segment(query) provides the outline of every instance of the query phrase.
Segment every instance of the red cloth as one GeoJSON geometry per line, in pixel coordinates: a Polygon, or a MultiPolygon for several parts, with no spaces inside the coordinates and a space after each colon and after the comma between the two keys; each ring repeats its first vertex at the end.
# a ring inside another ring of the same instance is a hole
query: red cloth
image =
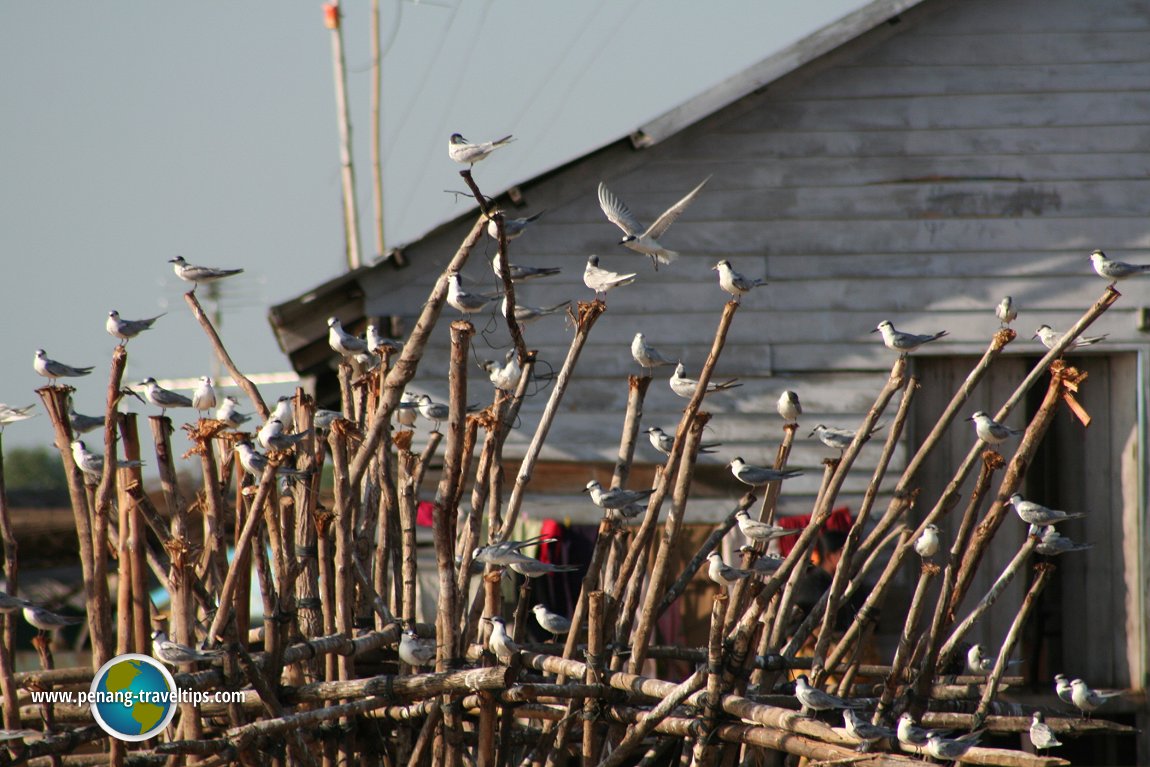
{"type": "Polygon", "coordinates": [[[426,501],[420,501],[417,506],[417,517],[416,522],[417,526],[425,527],[429,528],[433,526],[434,514],[434,504],[426,501]]]}
{"type": "MultiPolygon", "coordinates": [[[[835,508],[824,524],[822,530],[835,532],[848,533],[853,523],[853,519],[847,506],[835,508]]],[[[811,515],[784,516],[775,521],[780,526],[787,529],[803,529],[810,523],[811,515]]],[[[790,553],[798,536],[788,536],[779,539],[780,551],[785,558],[790,553]]]]}
{"type": "Polygon", "coordinates": [[[553,562],[551,552],[553,546],[557,546],[561,544],[564,529],[558,521],[551,519],[544,519],[541,524],[540,535],[543,539],[552,538],[556,539],[556,543],[541,545],[539,558],[541,562],[549,563],[553,562]]]}

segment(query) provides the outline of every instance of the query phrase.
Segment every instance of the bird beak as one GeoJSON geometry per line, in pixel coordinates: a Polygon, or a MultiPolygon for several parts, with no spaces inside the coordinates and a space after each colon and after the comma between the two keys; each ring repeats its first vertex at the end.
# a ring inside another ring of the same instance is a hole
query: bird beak
{"type": "Polygon", "coordinates": [[[817,431],[812,430],[808,435],[808,437],[815,436],[816,432],[817,431]]]}
{"type": "Polygon", "coordinates": [[[877,326],[876,328],[870,331],[870,333],[874,333],[879,332],[879,328],[877,326]]]}
{"type": "Polygon", "coordinates": [[[718,265],[714,266],[713,266],[711,270],[713,271],[717,271],[719,269],[718,265]]]}

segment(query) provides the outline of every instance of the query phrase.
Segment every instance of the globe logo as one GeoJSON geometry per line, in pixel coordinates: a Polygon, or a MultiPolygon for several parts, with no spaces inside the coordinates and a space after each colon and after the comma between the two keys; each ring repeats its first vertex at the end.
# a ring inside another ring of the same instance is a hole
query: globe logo
{"type": "Polygon", "coordinates": [[[134,653],[116,656],[103,665],[94,677],[89,695],[91,711],[98,725],[111,736],[124,741],[142,741],[156,736],[168,726],[176,711],[177,687],[168,669],[149,656],[134,653]]]}

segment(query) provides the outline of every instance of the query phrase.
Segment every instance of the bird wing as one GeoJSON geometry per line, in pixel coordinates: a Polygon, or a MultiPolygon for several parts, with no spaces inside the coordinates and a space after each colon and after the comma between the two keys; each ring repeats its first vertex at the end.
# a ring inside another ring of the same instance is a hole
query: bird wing
{"type": "MultiPolygon", "coordinates": [[[[598,195],[601,208],[609,220],[616,225],[626,234],[636,236],[640,235],[643,230],[642,226],[623,202],[607,189],[601,181],[598,187],[598,195]]],[[[679,214],[675,213],[672,220],[679,214]]]]}
{"type": "MultiPolygon", "coordinates": [[[[657,239],[663,234],[690,204],[709,180],[709,176],[686,195],[663,213],[647,230],[644,234],[649,237],[657,239]]],[[[603,189],[601,185],[601,196],[603,189]]]]}

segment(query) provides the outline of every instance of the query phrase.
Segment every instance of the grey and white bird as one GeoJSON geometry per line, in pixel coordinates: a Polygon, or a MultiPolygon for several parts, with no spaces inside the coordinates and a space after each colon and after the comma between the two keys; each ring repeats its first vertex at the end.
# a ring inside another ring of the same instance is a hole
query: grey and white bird
{"type": "Polygon", "coordinates": [[[471,166],[484,159],[497,149],[513,141],[513,136],[509,135],[493,141],[475,143],[467,141],[460,133],[453,133],[449,140],[449,156],[454,162],[471,166]]]}
{"type": "Polygon", "coordinates": [[[465,291],[462,287],[461,278],[459,272],[449,272],[448,277],[448,286],[447,303],[465,315],[475,313],[482,310],[490,304],[496,297],[478,294],[465,291]]]}
{"type": "MultiPolygon", "coordinates": [[[[508,241],[518,238],[526,229],[529,225],[540,218],[547,211],[541,211],[533,215],[527,217],[515,218],[509,218],[504,215],[503,223],[504,237],[508,241]]],[[[490,217],[486,229],[488,235],[492,238],[498,240],[498,229],[495,219],[490,217]]]]}
{"type": "MultiPolygon", "coordinates": [[[[751,570],[758,574],[767,574],[775,572],[781,565],[785,561],[783,557],[777,555],[766,553],[759,553],[750,566],[751,570]]],[[[748,545],[744,545],[739,547],[738,551],[744,554],[751,553],[755,551],[753,547],[748,545]]]]}
{"type": "Polygon", "coordinates": [[[835,709],[842,709],[858,707],[856,705],[841,698],[811,686],[808,677],[804,674],[800,674],[795,681],[795,696],[806,710],[823,711],[835,709]]]}
{"type": "Polygon", "coordinates": [[[586,485],[583,492],[589,493],[591,499],[594,504],[605,509],[619,509],[637,503],[645,501],[654,493],[654,489],[642,490],[627,490],[622,488],[604,489],[598,480],[591,480],[586,485]]]}
{"type": "Polygon", "coordinates": [[[872,724],[852,709],[843,709],[844,724],[848,735],[859,741],[858,751],[865,752],[874,744],[884,739],[893,739],[897,737],[896,731],[886,727],[872,724]]]}
{"type": "Polygon", "coordinates": [[[1013,298],[1009,295],[1004,297],[1000,303],[996,306],[995,312],[996,316],[1000,321],[1002,327],[1008,327],[1017,317],[1017,310],[1014,305],[1013,298]]]}
{"type": "Polygon", "coordinates": [[[34,417],[35,405],[24,406],[20,407],[12,407],[0,402],[0,431],[7,425],[34,417]]]}
{"type": "Polygon", "coordinates": [[[1029,734],[1032,745],[1040,752],[1063,745],[1057,738],[1051,727],[1045,723],[1043,714],[1039,710],[1032,713],[1032,720],[1029,729],[1029,734]]]}
{"type": "Polygon", "coordinates": [[[187,282],[193,283],[193,294],[200,283],[209,283],[242,273],[244,269],[228,269],[209,267],[189,264],[181,255],[169,260],[177,277],[187,282]]]}
{"type": "Polygon", "coordinates": [[[916,334],[898,331],[890,321],[883,320],[871,333],[878,332],[882,334],[883,343],[887,348],[905,355],[913,352],[925,344],[931,342],[948,335],[948,331],[943,330],[933,334],[916,334]]]}
{"type": "Polygon", "coordinates": [[[149,329],[163,314],[146,319],[132,320],[122,319],[117,310],[111,310],[108,315],[105,326],[108,333],[117,338],[121,339],[122,345],[132,338],[149,329]]]}
{"type": "Polygon", "coordinates": [[[365,335],[365,341],[369,353],[374,353],[381,354],[385,352],[390,354],[401,350],[402,344],[394,340],[382,336],[374,324],[370,324],[366,326],[365,335]]]}
{"type": "MultiPolygon", "coordinates": [[[[856,432],[851,430],[818,424],[812,430],[808,436],[816,436],[826,447],[843,451],[849,446],[854,439],[856,432]]],[[[878,425],[871,431],[870,436],[872,436],[881,429],[883,425],[878,425]]]]}
{"type": "Polygon", "coordinates": [[[290,432],[294,427],[293,397],[285,395],[278,397],[274,410],[269,414],[269,418],[274,418],[280,420],[283,425],[284,430],[290,432]]]}
{"type": "Polygon", "coordinates": [[[758,487],[773,481],[779,481],[800,476],[804,473],[799,470],[783,470],[746,464],[741,457],[736,457],[728,465],[733,475],[740,481],[753,487],[758,487]]]}
{"type": "MultiPolygon", "coordinates": [[[[237,453],[241,465],[246,472],[256,478],[260,478],[268,465],[268,460],[267,456],[257,451],[252,443],[246,440],[237,443],[234,448],[237,453]]],[[[280,476],[299,478],[307,476],[308,472],[295,470],[288,467],[278,466],[275,473],[280,476]]]]}
{"type": "MultiPolygon", "coordinates": [[[[531,323],[542,317],[560,312],[571,304],[571,300],[547,307],[539,307],[522,304],[517,302],[514,309],[514,319],[522,325],[531,323]]],[[[500,316],[506,316],[507,311],[506,296],[501,300],[500,316]]]]}
{"type": "Polygon", "coordinates": [[[83,619],[78,617],[65,616],[54,613],[43,607],[27,602],[22,608],[23,616],[28,623],[42,632],[46,633],[70,626],[82,624],[83,619]]]}
{"type": "Polygon", "coordinates": [[[1052,525],[1066,520],[1084,517],[1086,513],[1080,512],[1069,513],[1064,511],[1051,509],[1034,502],[1024,500],[1020,493],[1015,493],[1010,497],[1009,502],[1014,508],[1019,517],[1028,524],[1041,526],[1052,525]]]}
{"type": "Polygon", "coordinates": [[[0,614],[9,614],[21,609],[30,603],[28,600],[8,594],[0,590],[0,614]]]}
{"type": "Polygon", "coordinates": [[[425,639],[419,637],[414,630],[407,628],[401,633],[401,637],[398,647],[398,657],[405,663],[414,667],[431,666],[435,661],[437,653],[436,640],[429,638],[425,639]]]}
{"type": "MultiPolygon", "coordinates": [[[[661,427],[651,427],[645,430],[649,437],[649,441],[655,449],[666,455],[670,455],[673,448],[674,440],[674,436],[666,433],[661,427]]],[[[709,454],[715,452],[714,448],[721,446],[722,443],[714,442],[700,444],[698,450],[699,454],[709,454]]]]}
{"type": "Polygon", "coordinates": [[[234,428],[237,428],[251,419],[251,415],[239,412],[237,399],[233,396],[226,396],[223,401],[217,409],[215,415],[216,420],[226,422],[234,428]]]}
{"type": "Polygon", "coordinates": [[[958,760],[976,745],[984,730],[980,730],[973,733],[966,734],[955,739],[944,738],[939,732],[930,731],[925,748],[930,756],[936,759],[948,761],[958,760]]]}
{"type": "Polygon", "coordinates": [[[518,386],[523,372],[514,349],[508,355],[506,361],[502,364],[493,360],[486,360],[483,365],[484,370],[488,373],[488,377],[494,388],[509,392],[514,392],[518,386]]]}
{"type": "MultiPolygon", "coordinates": [[[[102,476],[104,465],[104,458],[102,454],[89,451],[82,440],[72,440],[71,449],[74,462],[81,471],[92,476],[102,476]]],[[[132,460],[118,459],[116,468],[134,468],[142,466],[142,462],[138,460],[132,460]]]]}
{"type": "Polygon", "coordinates": [[[450,409],[449,405],[433,401],[429,395],[423,394],[418,396],[416,401],[419,414],[426,419],[434,423],[434,428],[438,430],[440,423],[448,417],[450,413],[450,409]]]}
{"type": "Polygon", "coordinates": [[[1089,255],[1094,269],[1099,276],[1110,281],[1112,285],[1120,281],[1133,276],[1150,272],[1150,265],[1137,265],[1119,261],[1108,258],[1102,250],[1095,250],[1089,255]]]}
{"type": "Polygon", "coordinates": [[[65,377],[80,377],[88,375],[94,367],[77,367],[68,365],[49,358],[44,349],[36,349],[34,363],[34,369],[36,373],[51,380],[51,385],[55,385],[57,379],[65,377]]]}
{"type": "Polygon", "coordinates": [[[343,417],[342,413],[338,411],[327,409],[317,409],[314,414],[313,419],[313,424],[314,428],[321,431],[325,431],[329,429],[334,421],[343,417]]]}
{"type": "Polygon", "coordinates": [[[976,411],[967,420],[973,421],[978,438],[990,445],[996,446],[1013,437],[1023,435],[1023,430],[1014,429],[1006,426],[996,421],[984,411],[976,411]]]}
{"type": "Polygon", "coordinates": [[[191,398],[192,402],[192,407],[201,414],[216,408],[218,401],[212,378],[208,376],[200,376],[200,381],[191,398]]]}
{"type": "Polygon", "coordinates": [[[656,367],[664,365],[671,365],[678,364],[678,360],[665,355],[656,348],[647,343],[645,336],[642,332],[637,332],[632,340],[631,349],[633,359],[649,373],[656,367]]]}
{"type": "Polygon", "coordinates": [[[524,540],[510,540],[475,548],[473,552],[473,560],[486,564],[499,565],[504,565],[517,556],[524,557],[522,550],[531,546],[547,544],[555,541],[557,539],[543,536],[535,536],[524,540]]]}
{"type": "Polygon", "coordinates": [[[396,410],[396,419],[399,424],[410,429],[413,428],[419,413],[418,404],[418,397],[412,393],[405,391],[402,395],[398,406],[396,410]]]}
{"type": "Polygon", "coordinates": [[[930,731],[918,725],[915,721],[913,715],[909,712],[904,712],[900,717],[897,724],[896,733],[897,739],[901,744],[922,747],[926,745],[930,731]]]}
{"type": "Polygon", "coordinates": [[[803,412],[798,394],[790,390],[784,390],[780,395],[777,404],[777,411],[783,419],[785,423],[797,423],[799,417],[803,412]]]}
{"type": "Polygon", "coordinates": [[[4,729],[0,728],[0,742],[5,742],[19,740],[27,742],[32,741],[38,741],[42,740],[46,737],[47,733],[31,729],[4,729]]]}
{"type": "Polygon", "coordinates": [[[105,425],[105,416],[91,416],[79,413],[74,408],[71,398],[68,399],[68,414],[70,426],[74,435],[81,434],[85,434],[96,429],[101,428],[105,425]]]}
{"type": "Polygon", "coordinates": [[[915,550],[924,560],[933,558],[940,548],[940,539],[938,526],[934,524],[928,524],[920,535],[915,541],[914,546],[915,550]]]}
{"type": "Polygon", "coordinates": [[[266,449],[281,450],[287,450],[301,442],[309,436],[308,432],[287,433],[282,422],[277,418],[272,417],[257,431],[257,443],[266,449]]]}
{"type": "Polygon", "coordinates": [[[202,661],[210,661],[223,655],[224,651],[220,649],[205,649],[197,650],[193,647],[170,640],[166,632],[160,630],[152,631],[152,655],[163,662],[173,665],[186,664],[202,661]]]}
{"type": "MultiPolygon", "coordinates": [[[[1053,349],[1062,339],[1064,334],[1043,323],[1036,331],[1032,338],[1038,338],[1046,348],[1053,349]]],[[[1096,336],[1081,336],[1069,344],[1063,351],[1067,352],[1097,344],[1107,339],[1108,333],[1096,336]]]]}
{"type": "Polygon", "coordinates": [[[488,644],[489,649],[494,653],[499,660],[505,663],[510,661],[514,654],[520,650],[507,633],[505,623],[502,617],[497,616],[486,618],[492,625],[492,629],[488,644]]]}
{"type": "Polygon", "coordinates": [[[368,352],[368,347],[366,341],[346,331],[337,317],[328,317],[327,324],[329,328],[328,335],[328,342],[331,349],[342,356],[349,357],[368,352]]]}
{"type": "Polygon", "coordinates": [[[657,269],[659,263],[667,264],[678,257],[678,253],[668,249],[658,241],[695,198],[710,178],[709,176],[681,199],[661,214],[651,226],[645,228],[635,217],[623,202],[616,196],[601,181],[598,187],[598,197],[601,208],[608,219],[622,230],[624,235],[620,243],[637,252],[649,256],[657,269]]]}
{"type": "Polygon", "coordinates": [[[719,552],[713,551],[708,554],[708,565],[707,574],[712,581],[720,586],[727,587],[741,580],[754,575],[753,571],[734,567],[724,562],[719,552]]]}
{"type": "Polygon", "coordinates": [[[513,558],[507,565],[512,570],[527,578],[536,578],[546,575],[560,573],[575,572],[579,570],[579,565],[564,565],[544,562],[528,557],[513,558]]]}
{"type": "Polygon", "coordinates": [[[535,604],[532,609],[537,623],[547,631],[556,637],[566,634],[571,630],[571,621],[566,617],[548,610],[546,606],[542,604],[535,604]]]}
{"type": "Polygon", "coordinates": [[[1057,697],[1065,703],[1069,705],[1074,705],[1072,697],[1072,686],[1071,681],[1062,673],[1056,675],[1054,679],[1055,683],[1055,689],[1057,697]]]}
{"type": "Polygon", "coordinates": [[[1042,527],[1032,525],[1031,531],[1041,531],[1036,533],[1041,538],[1035,548],[1036,553],[1046,556],[1057,556],[1067,553],[1082,551],[1092,548],[1092,543],[1078,543],[1061,535],[1053,525],[1042,527]]]}
{"type": "Polygon", "coordinates": [[[635,281],[637,273],[624,274],[612,271],[599,267],[599,257],[595,255],[590,255],[587,260],[583,276],[584,285],[595,292],[597,297],[605,297],[608,291],[621,286],[629,285],[635,281]]]}
{"type": "MultiPolygon", "coordinates": [[[[688,399],[695,395],[699,380],[685,376],[685,366],[679,361],[669,381],[669,385],[676,395],[688,399]]],[[[717,383],[708,383],[706,394],[730,389],[743,385],[736,379],[729,380],[717,383]]]]}
{"type": "Polygon", "coordinates": [[[184,407],[191,408],[193,404],[191,399],[186,396],[159,386],[153,377],[143,379],[142,384],[145,388],[144,397],[147,402],[160,408],[163,415],[169,408],[180,408],[184,407]]]}
{"type": "Polygon", "coordinates": [[[711,269],[719,272],[719,283],[721,288],[733,296],[737,302],[747,293],[756,287],[768,285],[765,280],[749,278],[734,270],[728,260],[722,259],[711,269]]]}
{"type": "Polygon", "coordinates": [[[1112,690],[1099,690],[1091,689],[1083,679],[1074,679],[1071,683],[1071,698],[1073,703],[1082,713],[1088,719],[1091,713],[1111,699],[1122,695],[1122,691],[1112,690]]]}
{"type": "Polygon", "coordinates": [[[741,510],[736,513],[737,523],[741,531],[749,540],[766,542],[778,538],[799,534],[802,530],[795,528],[786,528],[757,520],[751,518],[746,510],[741,510]]]}
{"type": "MultiPolygon", "coordinates": [[[[990,673],[993,669],[996,663],[997,659],[986,655],[986,651],[982,644],[975,644],[967,650],[966,659],[967,670],[971,673],[977,675],[990,673]]],[[[1021,665],[1024,661],[1020,659],[1016,659],[1007,661],[1007,668],[1021,665]]]]}
{"type": "MultiPolygon", "coordinates": [[[[512,282],[517,283],[559,274],[562,269],[555,267],[529,267],[515,264],[508,262],[508,268],[512,282]]],[[[492,258],[492,265],[493,271],[498,278],[502,280],[503,276],[499,253],[497,251],[492,258]]]]}

